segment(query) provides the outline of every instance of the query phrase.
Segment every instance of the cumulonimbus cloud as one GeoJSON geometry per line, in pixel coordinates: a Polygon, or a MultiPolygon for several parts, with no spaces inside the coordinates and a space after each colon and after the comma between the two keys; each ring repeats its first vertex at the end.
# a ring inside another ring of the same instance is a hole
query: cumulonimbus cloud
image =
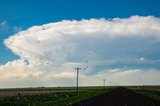
{"type": "MultiPolygon", "coordinates": [[[[139,69],[143,69],[143,67],[149,66],[148,69],[154,69],[154,67],[157,71],[160,67],[152,64],[160,64],[159,58],[157,54],[154,54],[154,58],[152,50],[156,51],[155,53],[159,53],[160,51],[157,47],[159,47],[160,37],[160,19],[153,16],[132,16],[128,18],[124,18],[104,19],[105,18],[98,19],[82,20],[78,21],[74,20],[65,20],[57,22],[47,24],[39,26],[34,26],[26,30],[21,31],[15,34],[4,40],[4,44],[16,55],[17,55],[21,58],[16,61],[10,62],[5,65],[0,66],[1,73],[5,71],[10,71],[16,66],[15,71],[13,73],[18,71],[22,72],[18,74],[29,78],[34,76],[34,78],[43,77],[44,79],[51,80],[48,73],[55,74],[51,77],[59,78],[61,77],[64,78],[73,78],[75,75],[74,66],[79,65],[89,67],[84,73],[84,75],[89,75],[94,76],[94,75],[107,69],[111,69],[127,67],[129,71],[131,67],[132,70],[139,69]],[[33,73],[29,75],[25,74],[29,70],[33,73]],[[102,67],[98,67],[98,65],[102,66],[102,64],[107,64],[102,67]],[[15,64],[14,66],[11,64],[15,64]],[[93,73],[93,75],[90,74],[93,73]]],[[[4,74],[10,77],[10,72],[4,74]]],[[[8,78],[5,76],[6,82],[8,78]]],[[[18,80],[22,80],[21,78],[17,78],[18,80]]]]}

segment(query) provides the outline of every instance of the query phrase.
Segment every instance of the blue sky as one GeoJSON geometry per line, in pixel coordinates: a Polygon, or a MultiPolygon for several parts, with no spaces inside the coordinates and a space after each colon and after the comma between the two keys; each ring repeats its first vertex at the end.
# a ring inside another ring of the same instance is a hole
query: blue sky
{"type": "MultiPolygon", "coordinates": [[[[0,81],[1,87],[41,86],[41,85],[48,86],[56,86],[58,82],[61,82],[63,86],[67,86],[66,84],[74,85],[73,79],[75,75],[73,66],[71,69],[68,64],[72,64],[74,66],[82,66],[86,65],[87,68],[85,72],[82,71],[82,78],[84,79],[81,83],[81,85],[91,84],[85,80],[90,76],[90,81],[94,82],[100,78],[96,76],[108,77],[111,80],[123,84],[137,84],[137,78],[145,77],[143,84],[160,84],[160,41],[159,29],[160,23],[160,0],[33,0],[0,0],[0,68],[1,74],[6,74],[0,78],[5,80],[0,81]],[[47,66],[48,60],[39,59],[31,54],[25,52],[27,51],[36,53],[51,58],[56,61],[59,60],[64,62],[58,71],[52,72],[54,66],[50,65],[47,66]],[[16,86],[7,84],[7,83],[12,77],[15,78],[16,86]],[[126,76],[130,82],[125,82],[127,79],[119,79],[123,76],[126,76]],[[55,77],[56,80],[54,84],[53,83],[51,77],[55,77]],[[39,79],[40,76],[45,76],[43,80],[39,79]],[[34,79],[33,85],[29,83],[34,79]],[[50,74],[54,74],[56,76],[50,76],[50,74]],[[40,66],[36,70],[36,66],[40,66]],[[20,48],[21,49],[16,49],[16,47],[20,48]],[[44,80],[48,81],[47,84],[44,80]],[[15,45],[15,47],[9,45],[15,45]],[[25,70],[31,70],[29,72],[25,70]],[[19,75],[15,74],[15,73],[19,73],[19,75]],[[152,81],[148,80],[152,78],[152,81]],[[15,72],[12,73],[13,69],[15,72]]],[[[99,85],[98,81],[95,85],[99,85]]]]}

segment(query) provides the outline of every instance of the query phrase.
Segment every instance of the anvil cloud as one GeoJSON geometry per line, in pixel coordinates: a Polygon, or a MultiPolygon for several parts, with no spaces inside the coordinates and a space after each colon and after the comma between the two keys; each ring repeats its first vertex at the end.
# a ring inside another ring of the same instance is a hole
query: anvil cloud
{"type": "Polygon", "coordinates": [[[132,16],[128,18],[100,19],[92,19],[86,20],[84,19],[79,21],[75,20],[64,20],[57,22],[46,24],[39,26],[34,26],[26,30],[21,31],[15,34],[4,40],[4,44],[16,55],[17,55],[21,58],[17,60],[12,61],[0,66],[0,72],[1,76],[0,85],[4,85],[6,87],[13,87],[15,84],[7,84],[10,82],[16,82],[17,86],[56,86],[59,84],[63,86],[72,86],[75,84],[74,80],[76,75],[74,67],[78,66],[82,67],[80,74],[81,81],[79,85],[101,85],[101,80],[104,78],[108,78],[108,80],[119,83],[124,85],[131,84],[160,84],[160,55],[159,57],[160,49],[160,19],[153,16],[132,16]],[[137,77],[142,81],[137,81],[137,77]],[[32,80],[32,84],[28,83],[32,80]]]}

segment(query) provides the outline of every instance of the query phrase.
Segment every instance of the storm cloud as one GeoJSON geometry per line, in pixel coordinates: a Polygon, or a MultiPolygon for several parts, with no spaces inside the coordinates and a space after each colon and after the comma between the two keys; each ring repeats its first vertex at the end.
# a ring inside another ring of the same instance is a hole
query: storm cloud
{"type": "Polygon", "coordinates": [[[64,20],[57,22],[50,23],[38,26],[34,26],[26,30],[21,31],[15,34],[4,40],[4,44],[16,55],[17,55],[21,58],[17,60],[12,61],[0,66],[1,79],[0,83],[4,85],[4,81],[6,87],[12,87],[12,85],[6,85],[12,79],[20,83],[16,86],[33,86],[24,84],[32,80],[39,86],[57,86],[57,84],[61,84],[63,86],[71,86],[75,84],[74,80],[76,75],[74,67],[78,66],[82,67],[80,74],[80,78],[82,78],[81,85],[101,85],[101,80],[106,77],[109,78],[108,80],[119,83],[124,85],[131,84],[140,84],[137,80],[137,76],[141,79],[141,84],[159,84],[160,80],[160,39],[160,19],[153,16],[132,16],[128,18],[100,19],[92,19],[86,20],[84,19],[79,21],[75,20],[64,20]],[[125,78],[120,77],[120,75],[125,76],[125,78]],[[88,83],[88,79],[93,79],[91,80],[88,83]],[[150,82],[149,79],[154,79],[150,82]]]}

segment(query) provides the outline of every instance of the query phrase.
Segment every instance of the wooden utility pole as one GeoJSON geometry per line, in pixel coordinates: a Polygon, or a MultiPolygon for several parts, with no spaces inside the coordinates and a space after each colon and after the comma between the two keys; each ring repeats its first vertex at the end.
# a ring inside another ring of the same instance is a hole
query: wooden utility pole
{"type": "Polygon", "coordinates": [[[75,70],[77,70],[77,94],[78,92],[78,82],[79,70],[81,70],[81,68],[80,67],[76,67],[75,70]]]}
{"type": "Polygon", "coordinates": [[[103,79],[103,85],[105,88],[105,83],[106,79],[103,79]]]}

